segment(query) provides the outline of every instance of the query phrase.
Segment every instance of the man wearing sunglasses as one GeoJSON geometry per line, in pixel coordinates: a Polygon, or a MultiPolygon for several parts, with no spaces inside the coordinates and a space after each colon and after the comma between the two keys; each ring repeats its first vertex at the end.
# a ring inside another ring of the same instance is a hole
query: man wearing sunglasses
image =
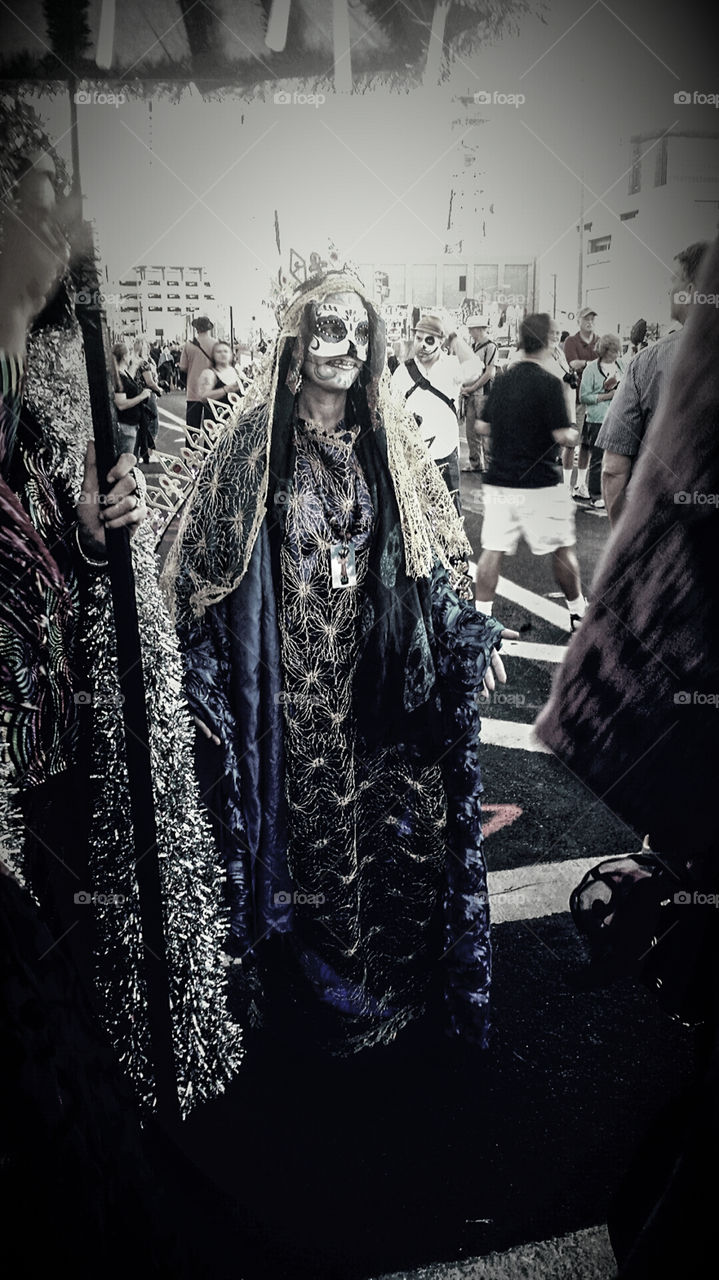
{"type": "Polygon", "coordinates": [[[413,353],[409,360],[398,366],[391,378],[391,388],[396,399],[405,401],[409,410],[415,415],[431,456],[440,469],[459,511],[459,433],[456,407],[461,387],[469,385],[479,377],[482,371],[479,361],[468,344],[453,333],[447,335],[442,319],[436,314],[428,313],[421,317],[413,332],[413,353]],[[450,352],[442,350],[445,344],[450,352]]]}

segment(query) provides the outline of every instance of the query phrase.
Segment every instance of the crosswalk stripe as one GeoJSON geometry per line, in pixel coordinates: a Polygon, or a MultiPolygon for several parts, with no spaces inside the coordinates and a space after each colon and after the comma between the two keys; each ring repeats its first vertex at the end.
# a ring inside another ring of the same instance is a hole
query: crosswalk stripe
{"type": "MultiPolygon", "coordinates": [[[[563,630],[569,632],[570,628],[569,612],[565,606],[555,604],[551,600],[519,585],[504,577],[500,576],[498,582],[496,594],[519,605],[535,615],[563,630]]],[[[470,560],[469,565],[471,576],[476,581],[477,562],[470,560]]]]}
{"type": "Polygon", "coordinates": [[[510,656],[553,663],[560,663],[564,660],[567,650],[565,645],[553,645],[544,643],[520,641],[504,640],[502,644],[501,654],[502,658],[510,656]]]}
{"type": "Polygon", "coordinates": [[[516,584],[505,578],[500,576],[497,588],[497,594],[528,610],[537,616],[563,630],[569,633],[570,627],[569,613],[566,606],[558,605],[538,594],[516,584]]]}
{"type": "Polygon", "coordinates": [[[574,859],[560,862],[538,863],[488,873],[488,888],[491,920],[494,925],[527,919],[534,919],[567,911],[570,893],[592,866],[596,865],[597,857],[574,859]]]}
{"type": "Polygon", "coordinates": [[[514,721],[507,721],[496,718],[482,717],[481,740],[482,745],[488,745],[519,749],[528,751],[552,754],[551,750],[535,737],[533,724],[514,721]]]}
{"type": "Polygon", "coordinates": [[[185,421],[177,415],[173,413],[160,404],[158,404],[158,413],[160,417],[168,419],[175,423],[180,424],[184,429],[186,425],[185,421]]]}

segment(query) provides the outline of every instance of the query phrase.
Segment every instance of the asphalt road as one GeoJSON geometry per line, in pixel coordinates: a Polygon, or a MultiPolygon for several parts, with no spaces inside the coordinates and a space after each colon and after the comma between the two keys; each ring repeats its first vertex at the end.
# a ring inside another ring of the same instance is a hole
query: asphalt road
{"type": "MultiPolygon", "coordinates": [[[[485,844],[494,922],[493,1042],[485,1053],[447,1043],[430,1019],[408,1030],[393,1046],[341,1063],[324,1060],[296,1035],[251,1043],[245,1068],[225,1097],[201,1109],[185,1128],[190,1161],[207,1179],[193,1195],[193,1234],[200,1274],[350,1280],[388,1275],[409,1277],[418,1266],[478,1257],[605,1223],[610,1200],[649,1126],[689,1079],[692,1067],[692,1034],[661,1014],[646,991],[626,981],[601,992],[581,989],[586,960],[567,908],[568,891],[580,877],[580,863],[638,847],[642,833],[631,832],[551,754],[533,749],[528,729],[545,701],[569,637],[548,565],[522,549],[504,568],[508,594],[497,593],[495,614],[522,633],[519,654],[507,646],[508,685],[484,708],[482,760],[487,821],[485,844]],[[516,586],[533,594],[518,602],[516,586]]],[[[577,513],[578,553],[587,588],[609,534],[606,516],[584,508],[577,513]]],[[[481,541],[481,480],[463,476],[466,528],[477,554],[481,541]]],[[[529,1274],[574,1276],[573,1267],[543,1270],[541,1249],[529,1274]]],[[[158,446],[175,452],[183,432],[164,427],[158,446]]],[[[182,418],[182,401],[173,395],[162,403],[182,418]]]]}

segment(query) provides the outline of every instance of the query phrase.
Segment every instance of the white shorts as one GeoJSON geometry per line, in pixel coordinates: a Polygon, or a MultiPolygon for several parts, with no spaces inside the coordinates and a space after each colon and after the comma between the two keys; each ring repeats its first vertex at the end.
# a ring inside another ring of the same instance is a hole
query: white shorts
{"type": "Polygon", "coordinates": [[[559,482],[556,486],[537,488],[514,488],[484,484],[483,489],[484,516],[481,537],[482,549],[514,554],[520,538],[524,537],[533,555],[545,555],[560,547],[573,546],[575,542],[575,507],[568,487],[559,482]]]}

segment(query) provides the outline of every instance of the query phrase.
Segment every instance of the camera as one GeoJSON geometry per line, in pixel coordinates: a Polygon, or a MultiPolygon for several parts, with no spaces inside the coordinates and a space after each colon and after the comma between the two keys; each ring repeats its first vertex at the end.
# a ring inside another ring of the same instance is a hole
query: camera
{"type": "Polygon", "coordinates": [[[568,370],[563,376],[563,381],[573,389],[577,389],[579,385],[579,379],[575,370],[568,370]]]}

